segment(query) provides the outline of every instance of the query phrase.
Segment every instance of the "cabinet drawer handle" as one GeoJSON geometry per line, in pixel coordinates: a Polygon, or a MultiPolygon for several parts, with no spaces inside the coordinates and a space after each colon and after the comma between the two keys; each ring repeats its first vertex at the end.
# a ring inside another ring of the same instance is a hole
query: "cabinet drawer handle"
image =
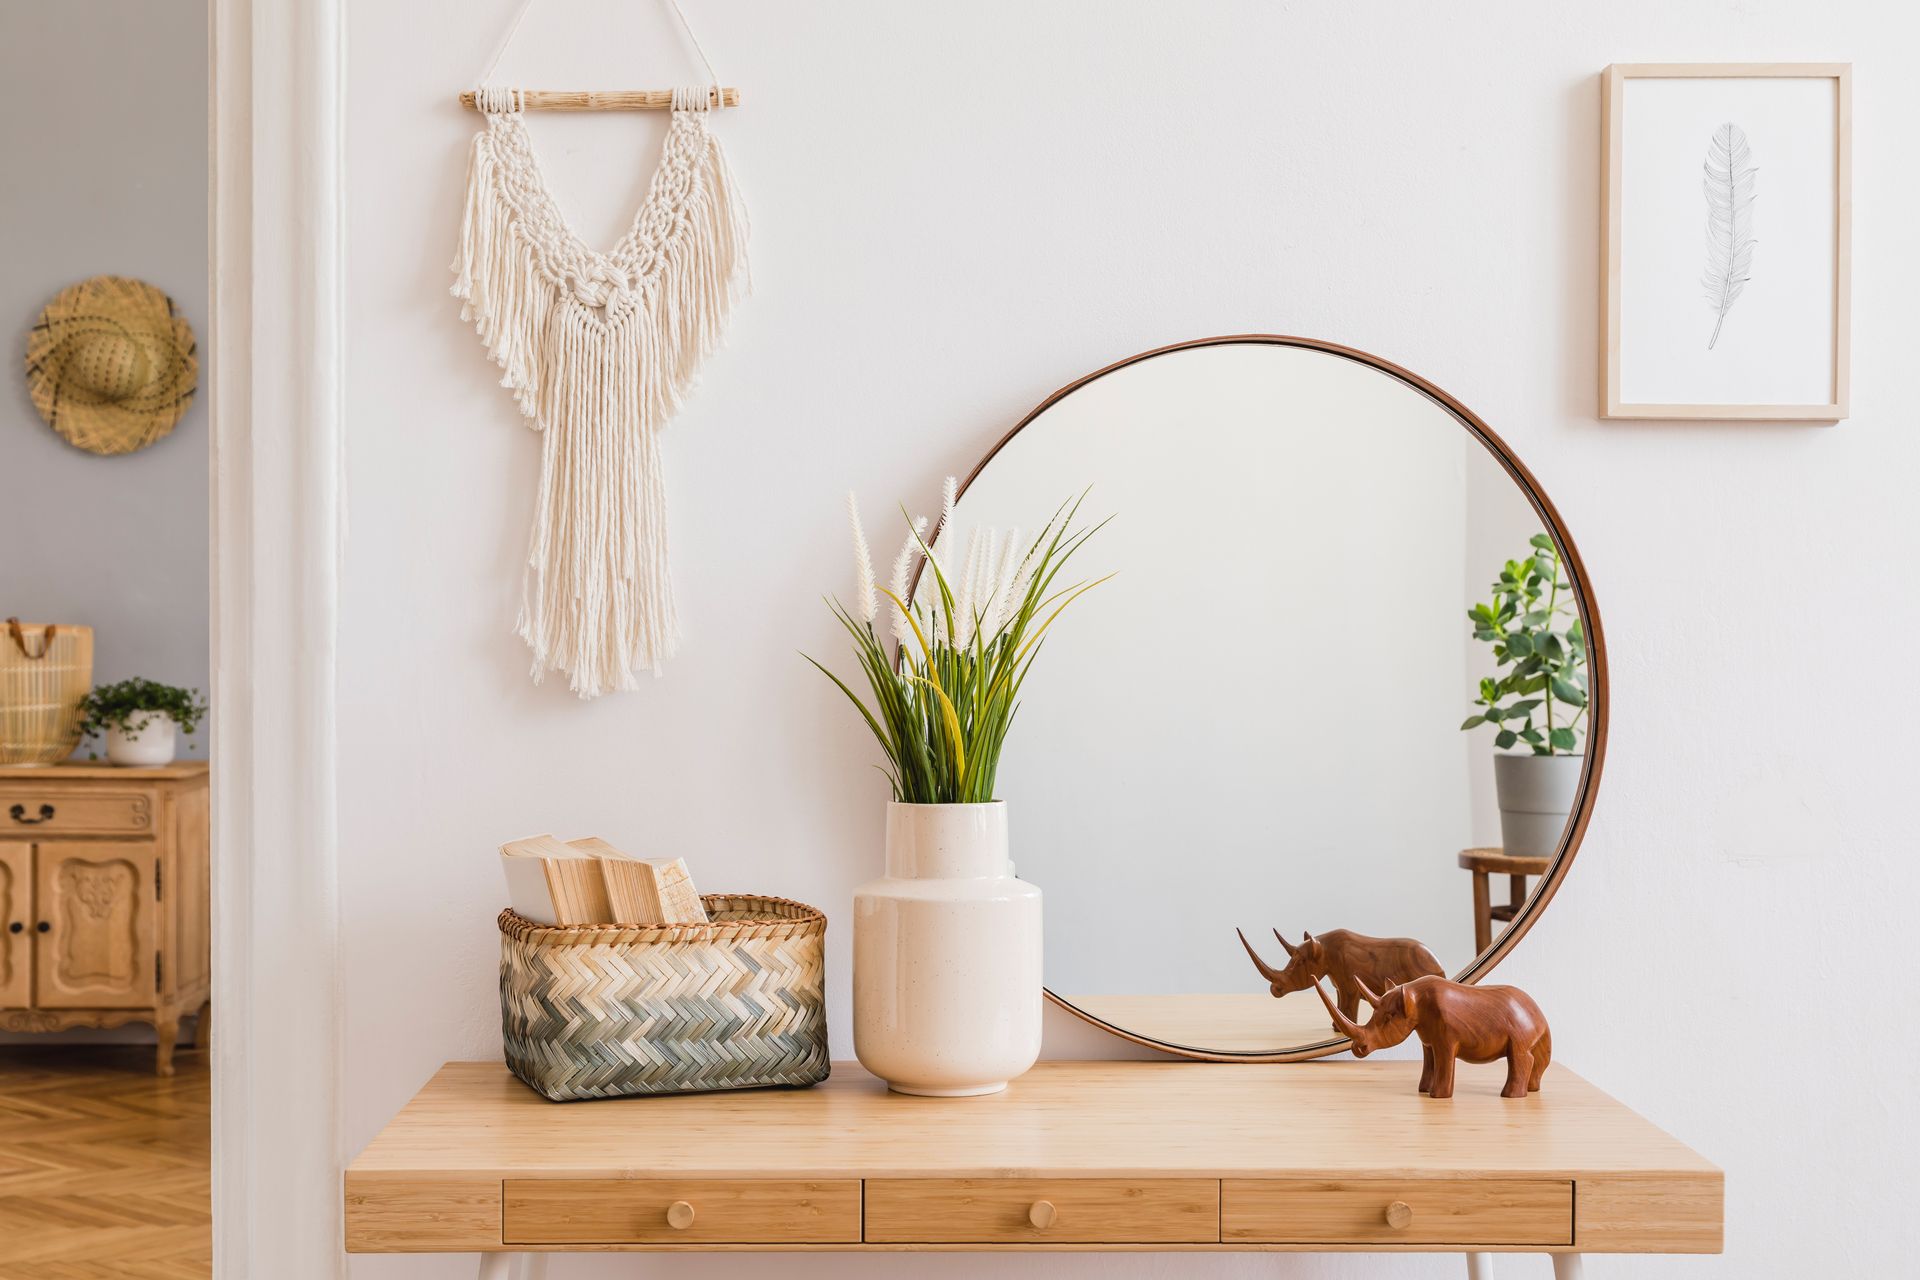
{"type": "Polygon", "coordinates": [[[1410,1224],[1414,1216],[1412,1207],[1404,1201],[1396,1200],[1387,1206],[1383,1216],[1388,1226],[1397,1229],[1403,1229],[1410,1224]]]}
{"type": "Polygon", "coordinates": [[[1043,1230],[1049,1228],[1057,1218],[1057,1207],[1050,1201],[1042,1199],[1031,1205],[1028,1215],[1028,1220],[1034,1228],[1043,1230]]]}
{"type": "Polygon", "coordinates": [[[37,817],[28,818],[25,805],[16,802],[9,808],[9,816],[17,823],[24,825],[37,825],[53,819],[56,811],[52,804],[43,803],[39,806],[37,817]]]}
{"type": "Polygon", "coordinates": [[[10,933],[18,934],[24,931],[24,923],[19,921],[13,921],[9,926],[10,933]]]}
{"type": "Polygon", "coordinates": [[[43,920],[38,922],[36,926],[37,932],[44,934],[50,932],[51,928],[50,922],[43,920]]]}
{"type": "Polygon", "coordinates": [[[696,1215],[694,1205],[682,1199],[670,1205],[666,1215],[669,1225],[676,1230],[685,1230],[693,1224],[696,1215]]]}

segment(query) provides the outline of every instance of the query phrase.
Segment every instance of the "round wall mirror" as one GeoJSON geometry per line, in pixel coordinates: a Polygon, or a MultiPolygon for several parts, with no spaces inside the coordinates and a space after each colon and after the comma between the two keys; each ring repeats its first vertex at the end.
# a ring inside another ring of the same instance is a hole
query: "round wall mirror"
{"type": "Polygon", "coordinates": [[[1244,336],[1188,342],[1126,359],[1056,392],[1008,434],[966,480],[955,517],[961,526],[1031,526],[1084,489],[1083,518],[1114,517],[1075,561],[1080,573],[1119,572],[1073,606],[1023,703],[1000,770],[1019,873],[1046,893],[1045,965],[1049,997],[1090,1022],[1144,1044],[1210,1060],[1292,1060],[1346,1047],[1309,976],[1364,1022],[1367,992],[1427,971],[1476,982],[1527,932],[1565,874],[1591,811],[1605,742],[1606,682],[1599,619],[1573,542],[1534,478],[1475,415],[1424,380],[1360,351],[1294,337],[1244,336]]]}

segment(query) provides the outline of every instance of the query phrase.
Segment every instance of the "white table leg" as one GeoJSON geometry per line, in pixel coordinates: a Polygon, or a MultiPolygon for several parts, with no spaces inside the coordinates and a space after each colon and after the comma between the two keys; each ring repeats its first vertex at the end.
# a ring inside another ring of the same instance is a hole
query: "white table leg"
{"type": "Polygon", "coordinates": [[[478,1280],[512,1280],[510,1271],[518,1255],[506,1253],[482,1253],[480,1257],[478,1280]]]}
{"type": "Polygon", "coordinates": [[[546,1280],[548,1254],[528,1252],[517,1255],[517,1268],[512,1274],[511,1280],[546,1280]]]}
{"type": "Polygon", "coordinates": [[[543,1253],[522,1252],[482,1253],[477,1280],[544,1280],[547,1270],[547,1255],[543,1253]]]}
{"type": "Polygon", "coordinates": [[[1555,1280],[1584,1280],[1583,1254],[1553,1254],[1552,1258],[1555,1280]]]}
{"type": "Polygon", "coordinates": [[[1466,1257],[1468,1280],[1493,1280],[1492,1255],[1487,1253],[1467,1253],[1466,1257]]]}

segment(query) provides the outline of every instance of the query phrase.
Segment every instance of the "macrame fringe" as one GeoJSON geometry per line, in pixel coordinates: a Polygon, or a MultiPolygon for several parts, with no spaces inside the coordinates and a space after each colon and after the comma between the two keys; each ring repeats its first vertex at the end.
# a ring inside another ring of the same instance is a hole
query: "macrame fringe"
{"type": "Polygon", "coordinates": [[[703,124],[688,191],[640,280],[579,282],[559,275],[537,238],[565,228],[529,227],[507,184],[539,180],[526,166],[502,165],[494,144],[500,118],[489,116],[489,128],[476,135],[453,289],[519,405],[544,436],[540,489],[527,558],[517,632],[532,648],[534,681],[560,669],[581,697],[637,688],[639,670],[660,671],[677,647],[679,628],[669,571],[659,434],[693,388],[697,367],[719,344],[732,304],[746,288],[747,216],[720,148],[703,124]]]}

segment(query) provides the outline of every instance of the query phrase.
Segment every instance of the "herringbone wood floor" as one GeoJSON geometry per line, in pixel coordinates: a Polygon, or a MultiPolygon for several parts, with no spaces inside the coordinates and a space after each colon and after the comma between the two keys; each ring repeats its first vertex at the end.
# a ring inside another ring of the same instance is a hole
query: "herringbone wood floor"
{"type": "Polygon", "coordinates": [[[211,1274],[209,1080],[204,1052],[180,1051],[172,1078],[153,1075],[153,1049],[134,1046],[0,1046],[0,1279],[21,1280],[205,1280],[211,1274]]]}

